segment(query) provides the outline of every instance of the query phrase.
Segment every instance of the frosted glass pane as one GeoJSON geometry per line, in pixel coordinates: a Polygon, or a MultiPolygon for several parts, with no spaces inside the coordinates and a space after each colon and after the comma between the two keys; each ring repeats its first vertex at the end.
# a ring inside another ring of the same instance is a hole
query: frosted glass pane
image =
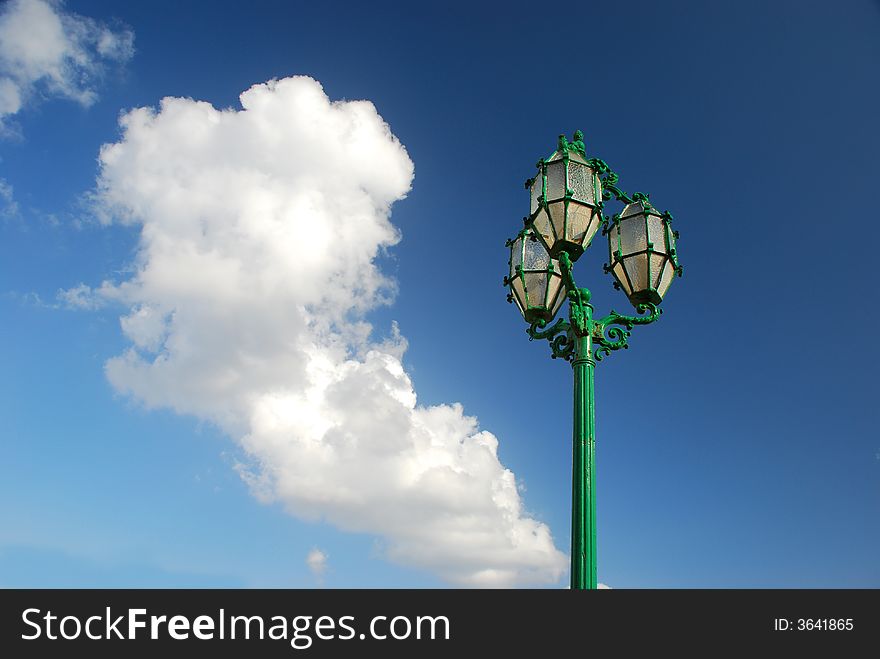
{"type": "Polygon", "coordinates": [[[546,212],[542,209],[538,213],[533,222],[533,229],[539,234],[544,237],[545,241],[550,245],[554,243],[549,217],[546,212]]]}
{"type": "Polygon", "coordinates": [[[516,267],[522,263],[522,238],[518,237],[514,242],[511,250],[510,273],[511,278],[515,275],[516,267]]]}
{"type": "Polygon", "coordinates": [[[647,290],[648,286],[648,279],[647,254],[641,254],[624,259],[624,266],[629,276],[633,286],[633,290],[636,292],[647,290]]]}
{"type": "Polygon", "coordinates": [[[671,261],[667,261],[660,279],[660,283],[657,289],[658,294],[663,297],[671,284],[674,276],[674,270],[671,261]]]}
{"type": "MultiPolygon", "coordinates": [[[[548,287],[547,302],[549,307],[552,311],[555,314],[562,302],[563,295],[562,293],[563,289],[561,277],[556,275],[550,277],[548,287]]],[[[556,268],[556,272],[559,272],[559,267],[558,263],[554,263],[554,268],[556,268]]]]}
{"type": "Polygon", "coordinates": [[[586,164],[586,160],[577,152],[571,151],[569,154],[570,161],[571,160],[579,163],[586,164]]]}
{"type": "Polygon", "coordinates": [[[651,287],[658,289],[661,272],[665,259],[663,255],[652,254],[650,258],[650,264],[651,268],[649,280],[651,283],[651,287]]]}
{"type": "Polygon", "coordinates": [[[618,281],[621,285],[623,289],[627,296],[631,295],[631,289],[625,276],[624,271],[622,264],[619,262],[614,265],[613,269],[613,273],[618,281]]]}
{"type": "Polygon", "coordinates": [[[536,211],[538,207],[538,199],[542,193],[543,187],[543,176],[540,171],[539,171],[530,189],[530,199],[531,203],[530,208],[530,215],[536,211]]]}
{"type": "Polygon", "coordinates": [[[547,200],[562,199],[565,193],[565,170],[563,161],[556,161],[547,165],[547,200]]]}
{"type": "Polygon", "coordinates": [[[646,229],[643,214],[638,214],[620,220],[620,241],[622,253],[625,255],[646,249],[647,244],[646,237],[646,229]]]}
{"type": "Polygon", "coordinates": [[[523,288],[523,281],[518,277],[512,281],[511,288],[515,299],[522,312],[526,307],[525,304],[525,294],[523,288]]]}
{"type": "Polygon", "coordinates": [[[525,276],[526,291],[528,296],[529,307],[543,307],[545,304],[545,300],[547,281],[547,275],[544,271],[540,273],[526,273],[525,276]]]}
{"type": "Polygon", "coordinates": [[[632,203],[626,205],[623,210],[620,214],[621,218],[625,218],[629,216],[639,214],[643,212],[643,206],[639,203],[632,203]]]}
{"type": "Polygon", "coordinates": [[[591,211],[590,219],[585,236],[584,243],[584,248],[588,245],[598,230],[600,223],[600,213],[597,211],[591,211]]]}
{"type": "Polygon", "coordinates": [[[609,252],[609,262],[614,261],[615,255],[619,248],[619,227],[617,223],[611,225],[611,229],[608,234],[609,252]]]}
{"type": "Polygon", "coordinates": [[[589,207],[581,205],[573,201],[569,202],[568,217],[568,230],[566,238],[571,241],[579,244],[583,243],[590,220],[592,209],[589,207]]]}
{"type": "Polygon", "coordinates": [[[565,212],[564,201],[558,201],[553,203],[549,206],[551,222],[557,238],[564,238],[564,228],[565,212]]]}
{"type": "Polygon", "coordinates": [[[550,261],[549,254],[538,240],[534,240],[530,238],[526,238],[525,242],[524,265],[524,270],[546,270],[550,261]]]}
{"type": "Polygon", "coordinates": [[[654,250],[662,253],[666,253],[666,248],[663,223],[660,217],[653,215],[647,215],[648,229],[648,240],[652,242],[654,250]]]}
{"type": "Polygon", "coordinates": [[[568,187],[572,189],[574,199],[592,204],[595,203],[591,169],[570,159],[568,167],[568,187]]]}

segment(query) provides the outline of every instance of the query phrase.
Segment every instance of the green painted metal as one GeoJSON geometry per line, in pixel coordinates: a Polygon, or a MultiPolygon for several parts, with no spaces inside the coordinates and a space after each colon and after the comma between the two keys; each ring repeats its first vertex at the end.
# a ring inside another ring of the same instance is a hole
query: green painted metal
{"type": "MultiPolygon", "coordinates": [[[[638,315],[625,315],[613,311],[598,319],[594,319],[590,290],[576,286],[571,267],[583,250],[576,248],[561,250],[558,256],[559,268],[569,306],[568,319],[560,319],[551,324],[553,314],[546,314],[530,323],[526,331],[530,340],[547,340],[550,344],[552,358],[568,360],[572,365],[574,382],[572,472],[571,589],[596,589],[597,583],[596,536],[595,421],[594,373],[596,364],[614,351],[628,348],[628,339],[634,326],[649,324],[658,320],[662,312],[658,305],[660,296],[630,298],[638,315]]],[[[566,155],[571,152],[581,155],[597,174],[601,189],[600,212],[604,207],[604,202],[613,199],[626,204],[639,203],[663,219],[665,247],[677,275],[682,275],[672,238],[679,238],[670,228],[672,215],[655,211],[646,194],[638,192],[630,196],[617,187],[618,177],[600,158],[586,158],[582,132],[576,131],[573,142],[560,135],[557,151],[566,155]]],[[[609,234],[616,219],[603,216],[604,232],[609,234]]],[[[542,159],[537,165],[543,177],[547,162],[542,159]]],[[[613,264],[615,256],[614,244],[610,240],[609,247],[613,264]]],[[[505,278],[505,285],[509,286],[512,278],[522,273],[515,271],[510,278],[505,278]]],[[[536,179],[528,179],[525,188],[530,188],[536,179]]],[[[534,214],[525,220],[529,230],[534,214]]],[[[606,265],[604,270],[609,274],[612,266],[606,265]]],[[[651,253],[650,241],[646,252],[651,253]]]]}
{"type": "Polygon", "coordinates": [[[595,498],[595,421],[594,376],[595,361],[592,357],[590,333],[575,338],[575,347],[572,365],[574,380],[574,394],[572,458],[571,589],[595,589],[597,585],[595,498]]]}

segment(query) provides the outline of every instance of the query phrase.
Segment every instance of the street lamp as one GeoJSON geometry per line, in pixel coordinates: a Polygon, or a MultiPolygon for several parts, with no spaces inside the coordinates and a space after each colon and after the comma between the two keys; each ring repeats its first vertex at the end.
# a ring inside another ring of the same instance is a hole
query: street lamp
{"type": "Polygon", "coordinates": [[[582,131],[576,131],[571,143],[561,134],[556,152],[537,163],[538,174],[525,182],[530,194],[530,215],[525,218],[525,228],[506,244],[511,250],[508,273],[503,282],[509,289],[508,302],[515,302],[528,324],[529,339],[548,339],[552,357],[564,359],[572,363],[574,375],[574,425],[573,438],[571,588],[576,589],[597,588],[594,457],[595,436],[594,365],[613,351],[627,347],[631,328],[656,321],[662,312],[658,306],[676,276],[682,273],[676,250],[677,233],[671,229],[672,215],[656,210],[645,193],[629,195],[617,187],[618,177],[602,159],[586,157],[582,131]],[[623,290],[639,315],[632,316],[613,312],[594,320],[589,289],[576,287],[571,267],[589,246],[600,226],[609,243],[609,262],[603,269],[615,277],[614,287],[623,290]],[[569,301],[569,317],[549,325],[566,297],[569,301]],[[605,216],[605,202],[613,199],[624,204],[620,213],[605,216]]]}

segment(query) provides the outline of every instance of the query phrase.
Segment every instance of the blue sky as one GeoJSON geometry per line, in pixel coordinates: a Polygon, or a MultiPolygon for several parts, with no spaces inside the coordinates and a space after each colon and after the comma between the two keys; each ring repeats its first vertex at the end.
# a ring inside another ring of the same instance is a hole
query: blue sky
{"type": "MultiPolygon", "coordinates": [[[[372,200],[383,195],[401,239],[379,244],[359,275],[396,281],[394,300],[343,317],[372,324],[371,338],[346,338],[350,346],[377,348],[397,327],[409,346],[399,357],[422,409],[438,409],[458,420],[452,402],[498,440],[497,463],[515,474],[521,511],[498,535],[532,521],[552,534],[551,549],[568,554],[570,500],[571,374],[568,365],[550,360],[547,344],[528,343],[523,320],[504,300],[505,239],[517,231],[529,205],[522,184],[562,132],[584,131],[588,154],[604,158],[620,175],[623,189],[650,191],[653,203],[674,213],[684,276],[670,290],[660,322],[634,331],[628,349],[601,362],[596,373],[599,580],[614,587],[879,587],[880,576],[880,437],[878,433],[876,313],[870,294],[879,229],[872,208],[880,148],[877,126],[880,5],[853,2],[577,3],[547,9],[513,3],[446,3],[403,9],[392,3],[163,3],[68,2],[53,9],[90,27],[96,38],[81,45],[89,64],[72,72],[67,90],[37,77],[20,108],[4,117],[0,170],[4,187],[0,237],[0,586],[134,586],[439,587],[464,584],[563,587],[568,579],[548,545],[506,548],[504,571],[465,532],[457,541],[428,510],[448,505],[488,528],[498,515],[444,499],[442,483],[433,499],[385,498],[380,472],[368,470],[351,486],[357,505],[315,496],[322,482],[337,492],[339,472],[312,470],[315,487],[304,495],[294,462],[240,418],[220,420],[229,400],[142,385],[129,370],[112,380],[104,367],[131,347],[137,331],[124,332],[119,320],[147,307],[190,311],[138,284],[133,293],[100,293],[100,284],[134,282],[145,263],[161,275],[161,260],[143,246],[143,227],[173,231],[174,212],[194,212],[188,200],[170,214],[147,211],[132,223],[97,216],[152,203],[138,167],[98,160],[102,144],[117,144],[123,157],[145,147],[119,125],[120,114],[173,96],[240,111],[239,94],[268,80],[309,75],[332,101],[370,100],[406,151],[378,138],[375,172],[356,170],[372,200]],[[100,52],[101,34],[130,34],[134,48],[100,52]],[[242,463],[273,479],[267,491],[241,475],[242,463]],[[82,285],[86,295],[79,309],[63,293],[82,285]],[[430,557],[416,536],[443,547],[430,557]],[[408,192],[406,161],[416,171],[408,192]],[[327,558],[306,563],[315,548],[327,558]]],[[[342,430],[366,442],[391,437],[390,423],[356,387],[376,374],[360,353],[365,380],[355,380],[342,430]]],[[[606,254],[598,241],[574,268],[578,284],[591,288],[597,313],[629,306],[601,269],[606,254]]],[[[217,348],[216,363],[236,363],[247,388],[234,401],[263,392],[233,354],[217,348]]],[[[166,176],[192,156],[182,148],[149,171],[166,176]]],[[[269,139],[266,167],[289,164],[269,139]]],[[[359,188],[327,208],[361,203],[359,188]]],[[[166,342],[183,331],[166,318],[166,342]]],[[[155,125],[148,138],[174,147],[155,125]]],[[[313,272],[289,262],[293,280],[313,272]]],[[[360,231],[356,213],[338,225],[360,231]]],[[[230,346],[202,333],[206,346],[230,346]]],[[[471,473],[466,451],[456,468],[471,473]]],[[[369,226],[387,227],[379,210],[369,226]]],[[[282,112],[276,122],[302,120],[282,112]]]]}

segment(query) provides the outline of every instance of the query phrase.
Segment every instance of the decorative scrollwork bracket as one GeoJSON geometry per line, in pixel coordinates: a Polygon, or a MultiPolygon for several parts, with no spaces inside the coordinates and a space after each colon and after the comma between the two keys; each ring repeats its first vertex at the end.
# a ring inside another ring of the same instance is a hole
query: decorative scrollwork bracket
{"type": "Polygon", "coordinates": [[[558,321],[546,329],[543,329],[546,325],[545,321],[538,321],[534,323],[526,330],[531,340],[540,339],[546,339],[550,342],[551,352],[551,357],[554,359],[560,358],[570,362],[573,357],[575,346],[574,337],[570,323],[563,319],[559,319],[558,321]]]}
{"type": "Polygon", "coordinates": [[[608,315],[592,323],[592,337],[595,348],[594,352],[596,361],[600,361],[606,356],[610,355],[612,351],[628,348],[628,339],[634,326],[648,324],[657,320],[662,313],[662,309],[651,302],[644,302],[637,305],[638,316],[630,316],[617,313],[613,309],[608,315]]]}

